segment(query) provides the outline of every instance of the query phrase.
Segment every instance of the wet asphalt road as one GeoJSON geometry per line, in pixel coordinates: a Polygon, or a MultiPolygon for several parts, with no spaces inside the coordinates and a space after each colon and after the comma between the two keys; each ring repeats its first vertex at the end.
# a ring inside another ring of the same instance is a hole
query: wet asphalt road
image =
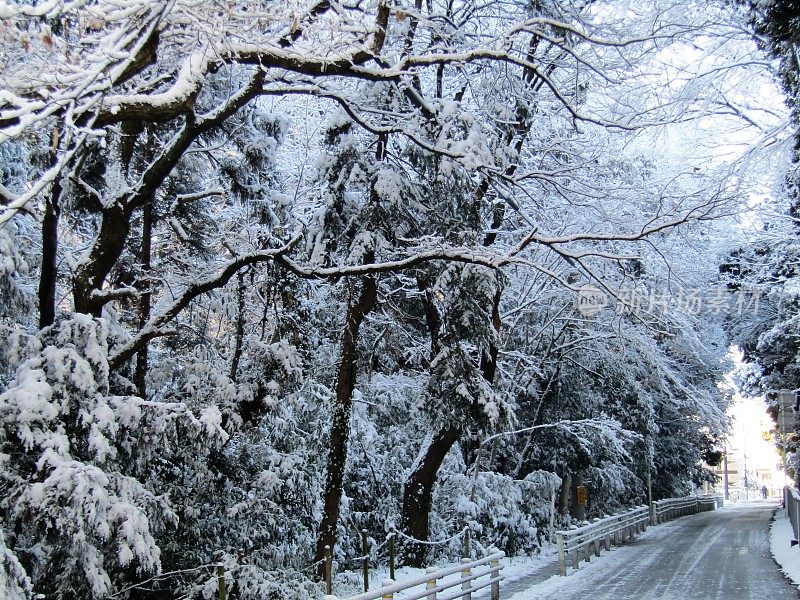
{"type": "Polygon", "coordinates": [[[531,600],[543,598],[594,600],[656,599],[673,600],[703,599],[760,600],[795,600],[800,598],[798,590],[785,579],[771,555],[769,545],[769,529],[775,505],[768,503],[750,503],[681,518],[668,524],[648,529],[648,533],[633,543],[602,556],[572,575],[547,579],[523,591],[520,581],[501,597],[516,600],[531,600]]]}

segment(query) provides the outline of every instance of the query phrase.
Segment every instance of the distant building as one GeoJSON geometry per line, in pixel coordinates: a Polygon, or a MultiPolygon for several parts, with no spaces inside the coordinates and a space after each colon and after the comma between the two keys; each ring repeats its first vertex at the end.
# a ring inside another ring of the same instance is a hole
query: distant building
{"type": "MultiPolygon", "coordinates": [[[[728,495],[730,500],[756,499],[761,497],[761,490],[766,486],[768,498],[780,499],[782,495],[783,483],[783,475],[776,467],[770,468],[762,466],[755,467],[748,465],[747,472],[747,488],[745,490],[743,454],[733,449],[727,463],[728,495]]],[[[704,484],[703,493],[715,493],[724,494],[725,470],[725,461],[714,467],[703,465],[711,470],[717,479],[716,484],[704,484]]]]}

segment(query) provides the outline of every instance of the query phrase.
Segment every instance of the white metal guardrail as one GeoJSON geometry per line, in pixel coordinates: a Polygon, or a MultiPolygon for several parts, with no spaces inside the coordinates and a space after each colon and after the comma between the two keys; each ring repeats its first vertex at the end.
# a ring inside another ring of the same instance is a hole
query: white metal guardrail
{"type": "MultiPolygon", "coordinates": [[[[682,516],[720,508],[723,504],[723,497],[719,494],[666,499],[653,502],[650,508],[645,505],[614,516],[596,519],[593,523],[563,531],[556,532],[559,554],[560,573],[566,576],[568,563],[571,563],[574,569],[578,569],[581,557],[589,563],[592,553],[599,557],[601,548],[609,550],[611,546],[634,538],[634,535],[644,531],[648,524],[656,525],[682,516]]],[[[800,495],[797,495],[797,521],[800,525],[800,495]]]]}
{"type": "MultiPolygon", "coordinates": [[[[608,550],[614,545],[633,539],[635,535],[644,531],[649,524],[659,524],[678,517],[722,507],[722,495],[709,495],[667,499],[654,502],[650,507],[643,505],[619,514],[603,518],[582,526],[556,532],[561,575],[566,575],[569,561],[578,570],[581,557],[588,563],[592,554],[600,556],[601,547],[608,550]]],[[[492,548],[488,556],[476,560],[462,559],[462,564],[440,569],[429,567],[426,574],[399,582],[386,580],[382,587],[347,598],[330,595],[324,596],[325,600],[392,600],[398,593],[403,600],[471,600],[473,592],[487,588],[491,590],[491,600],[499,600],[502,563],[505,553],[492,548]]],[[[788,512],[797,538],[800,524],[800,495],[797,491],[786,488],[785,494],[788,512]]]]}
{"type": "Polygon", "coordinates": [[[706,496],[692,496],[666,499],[653,502],[651,510],[652,516],[651,524],[656,525],[683,516],[716,509],[722,506],[723,499],[721,495],[708,495],[706,496]]]}
{"type": "MultiPolygon", "coordinates": [[[[491,592],[491,600],[500,600],[500,582],[503,578],[500,572],[502,568],[501,559],[505,557],[505,552],[497,551],[477,560],[462,559],[462,564],[442,569],[429,568],[425,575],[399,582],[387,580],[382,587],[341,600],[390,600],[399,592],[405,592],[402,596],[402,600],[471,600],[473,592],[489,587],[491,592]],[[459,574],[459,577],[451,577],[459,574]]],[[[325,600],[340,600],[338,596],[324,596],[325,600]]]]}
{"type": "Polygon", "coordinates": [[[701,504],[701,511],[712,510],[719,509],[723,507],[724,503],[724,498],[722,494],[708,494],[706,495],[698,495],[698,499],[701,504]]]}
{"type": "Polygon", "coordinates": [[[596,519],[593,523],[567,530],[556,532],[558,546],[560,573],[566,576],[568,559],[571,559],[573,568],[579,569],[579,554],[582,554],[585,561],[589,562],[592,553],[599,557],[601,546],[609,550],[612,544],[618,544],[645,530],[650,520],[650,514],[647,506],[643,505],[626,512],[601,519],[596,519]]]}

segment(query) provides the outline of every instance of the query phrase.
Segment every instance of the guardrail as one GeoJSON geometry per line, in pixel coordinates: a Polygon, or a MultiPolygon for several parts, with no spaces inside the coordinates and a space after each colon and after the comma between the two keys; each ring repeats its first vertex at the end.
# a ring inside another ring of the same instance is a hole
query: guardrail
{"type": "Polygon", "coordinates": [[[793,487],[786,486],[784,489],[784,505],[788,517],[790,521],[794,536],[794,540],[800,540],[800,493],[793,487]]]}
{"type": "Polygon", "coordinates": [[[612,544],[616,545],[623,541],[633,539],[634,535],[645,530],[650,520],[650,514],[648,506],[644,505],[623,513],[595,520],[589,524],[571,529],[556,532],[558,546],[560,573],[566,576],[568,556],[570,557],[574,568],[579,569],[579,555],[582,551],[584,561],[589,562],[592,553],[599,557],[601,545],[608,551],[612,544]]]}
{"type": "Polygon", "coordinates": [[[712,510],[718,509],[724,507],[724,496],[721,494],[709,494],[705,495],[698,495],[697,497],[701,504],[701,511],[712,510]]]}
{"type": "Polygon", "coordinates": [[[713,510],[722,506],[723,500],[721,495],[710,495],[706,496],[691,496],[679,498],[672,498],[656,501],[652,503],[651,514],[652,515],[651,524],[655,525],[663,523],[682,516],[699,513],[704,511],[713,510]]]}
{"type": "MultiPolygon", "coordinates": [[[[722,507],[723,500],[721,495],[711,495],[667,499],[654,502],[650,507],[643,505],[619,514],[605,517],[584,525],[555,533],[558,547],[560,574],[567,575],[568,560],[578,570],[581,557],[589,563],[592,555],[600,556],[601,549],[610,550],[611,546],[631,540],[638,534],[646,530],[648,524],[660,524],[678,517],[722,507]]],[[[471,600],[473,592],[490,587],[491,600],[499,600],[502,563],[505,553],[492,548],[488,556],[476,560],[462,559],[462,564],[442,569],[429,567],[424,575],[398,582],[386,580],[382,587],[353,596],[342,598],[332,595],[325,595],[324,600],[392,600],[396,594],[403,592],[402,600],[471,600]]],[[[800,524],[800,493],[787,487],[785,493],[787,508],[797,538],[800,524]]]]}
{"type": "Polygon", "coordinates": [[[382,587],[344,599],[331,595],[324,596],[324,600],[392,600],[395,594],[424,586],[424,588],[401,595],[403,600],[471,600],[473,592],[489,587],[491,592],[491,600],[500,600],[500,582],[503,578],[500,572],[502,568],[501,559],[505,557],[505,552],[498,551],[478,560],[462,559],[462,564],[439,570],[429,567],[425,575],[399,582],[386,580],[382,587]],[[460,577],[447,578],[460,573],[460,577]],[[439,594],[450,589],[449,593],[439,594]]]}

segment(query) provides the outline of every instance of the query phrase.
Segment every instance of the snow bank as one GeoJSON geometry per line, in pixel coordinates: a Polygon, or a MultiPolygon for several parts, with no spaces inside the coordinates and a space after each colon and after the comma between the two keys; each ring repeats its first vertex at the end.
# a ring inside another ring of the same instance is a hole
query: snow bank
{"type": "Polygon", "coordinates": [[[790,522],[786,514],[785,509],[781,508],[776,511],[775,516],[770,533],[770,545],[772,556],[781,568],[782,572],[796,585],[800,588],[800,546],[796,545],[792,547],[790,543],[794,536],[790,522]]]}

